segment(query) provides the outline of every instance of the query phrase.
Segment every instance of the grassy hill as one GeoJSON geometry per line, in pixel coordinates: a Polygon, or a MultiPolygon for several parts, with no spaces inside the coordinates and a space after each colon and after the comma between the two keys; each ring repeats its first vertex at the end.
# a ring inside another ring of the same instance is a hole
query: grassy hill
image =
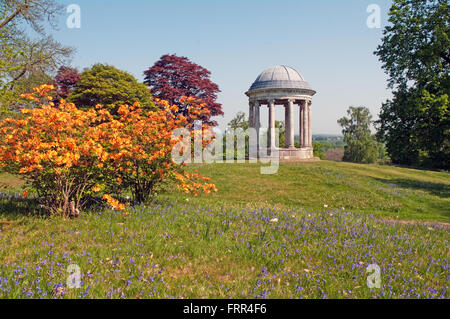
{"type": "Polygon", "coordinates": [[[394,219],[441,221],[450,222],[450,173],[438,172],[395,167],[391,166],[367,165],[323,161],[319,162],[282,162],[277,175],[261,175],[259,165],[243,164],[205,164],[194,166],[200,173],[211,178],[220,190],[212,195],[195,198],[174,193],[166,196],[172,199],[187,198],[192,202],[209,205],[216,204],[237,206],[244,205],[303,209],[307,211],[318,211],[340,209],[394,219]]]}
{"type": "Polygon", "coordinates": [[[277,175],[261,176],[257,165],[235,164],[200,165],[193,167],[216,182],[220,192],[211,196],[194,197],[174,192],[162,195],[153,204],[128,208],[129,216],[108,209],[87,211],[78,219],[66,221],[59,218],[19,215],[14,210],[26,211],[28,205],[10,193],[19,191],[22,181],[11,175],[1,175],[0,206],[0,298],[448,298],[448,255],[449,229],[433,223],[396,223],[385,219],[411,219],[435,221],[449,221],[449,174],[382,166],[318,162],[314,163],[283,163],[277,175]],[[67,288],[67,267],[73,263],[80,267],[80,288],[67,288]],[[368,265],[378,264],[380,272],[380,289],[367,286],[368,265]]]}
{"type": "MultiPolygon", "coordinates": [[[[217,206],[238,207],[242,206],[292,208],[315,212],[327,210],[342,209],[357,213],[371,214],[390,219],[396,219],[450,222],[450,174],[445,172],[430,171],[389,166],[358,164],[339,162],[320,161],[320,162],[282,162],[276,175],[260,175],[260,164],[212,164],[190,165],[190,170],[196,170],[203,175],[211,178],[218,188],[218,192],[211,195],[202,195],[195,197],[174,190],[159,197],[173,200],[188,200],[192,203],[217,206]]],[[[18,190],[23,183],[20,179],[9,174],[0,174],[0,192],[18,190]]]]}

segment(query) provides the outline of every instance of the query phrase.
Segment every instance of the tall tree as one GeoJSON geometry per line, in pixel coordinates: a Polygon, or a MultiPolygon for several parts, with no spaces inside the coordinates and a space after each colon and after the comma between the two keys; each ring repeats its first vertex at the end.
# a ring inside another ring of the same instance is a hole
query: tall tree
{"type": "Polygon", "coordinates": [[[43,34],[45,33],[45,28],[44,26],[46,22],[50,23],[52,27],[56,27],[57,17],[62,12],[63,6],[55,1],[53,0],[2,0],[0,3],[0,9],[2,13],[0,23],[0,29],[10,26],[12,24],[17,24],[25,21],[28,24],[37,32],[43,34]]]}
{"type": "Polygon", "coordinates": [[[7,75],[9,79],[9,89],[13,90],[20,82],[20,80],[33,74],[42,74],[51,75],[55,73],[61,65],[68,62],[73,52],[73,49],[62,45],[54,40],[49,36],[41,38],[38,40],[32,40],[25,36],[21,38],[16,38],[12,45],[17,49],[21,52],[10,60],[12,66],[7,75]]]}
{"type": "Polygon", "coordinates": [[[245,131],[246,130],[247,130],[249,126],[248,121],[246,118],[246,114],[243,112],[238,112],[234,118],[228,123],[228,127],[229,127],[232,129],[236,129],[240,128],[245,131]]]}
{"type": "Polygon", "coordinates": [[[131,105],[136,102],[140,102],[142,109],[153,109],[154,105],[150,91],[144,84],[138,82],[134,76],[124,71],[118,69],[110,65],[96,64],[91,67],[80,74],[80,79],[75,85],[73,89],[68,96],[67,100],[74,103],[77,107],[84,108],[95,108],[96,104],[101,104],[110,111],[112,115],[117,115],[117,111],[120,105],[126,104],[131,105]]]}
{"type": "Polygon", "coordinates": [[[63,6],[52,0],[1,0],[0,6],[0,110],[5,112],[14,108],[24,102],[18,96],[33,87],[38,86],[54,76],[60,65],[68,63],[75,49],[61,45],[46,33],[45,27],[49,24],[56,29],[58,15],[62,13],[63,6]],[[30,30],[24,31],[26,23],[32,30],[36,31],[34,35],[30,36],[30,30]]]}
{"type": "Polygon", "coordinates": [[[382,43],[375,53],[383,64],[383,68],[389,76],[388,86],[394,90],[392,98],[383,104],[377,123],[379,139],[385,142],[389,155],[394,163],[410,165],[444,168],[449,168],[450,148],[450,115],[449,110],[450,74],[450,30],[449,5],[448,0],[394,0],[389,13],[389,25],[385,28],[382,43]]]}
{"type": "Polygon", "coordinates": [[[370,129],[372,123],[369,109],[362,107],[350,107],[347,111],[348,117],[344,117],[338,120],[338,122],[343,129],[342,132],[344,136],[344,142],[346,143],[344,156],[343,160],[346,161],[358,163],[373,163],[377,160],[378,154],[378,148],[370,129]]]}
{"type": "Polygon", "coordinates": [[[80,75],[77,69],[75,68],[65,66],[61,66],[59,69],[55,79],[58,90],[58,94],[60,98],[66,99],[71,92],[79,81],[80,79],[80,75]]]}
{"type": "Polygon", "coordinates": [[[217,122],[212,120],[211,117],[216,116],[223,115],[222,105],[216,102],[218,93],[220,92],[218,85],[214,83],[210,80],[210,71],[201,66],[194,63],[185,57],[179,57],[175,55],[165,55],[150,68],[144,72],[145,78],[144,83],[149,86],[154,97],[167,100],[172,104],[180,105],[179,112],[185,115],[188,113],[186,106],[179,102],[182,96],[192,96],[197,98],[207,105],[208,110],[211,111],[209,115],[203,115],[200,119],[204,122],[210,125],[217,126],[217,122]]]}

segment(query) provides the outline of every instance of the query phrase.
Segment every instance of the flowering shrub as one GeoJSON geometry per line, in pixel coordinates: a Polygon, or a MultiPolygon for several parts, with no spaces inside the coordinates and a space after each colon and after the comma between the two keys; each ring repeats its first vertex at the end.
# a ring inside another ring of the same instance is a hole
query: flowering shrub
{"type": "Polygon", "coordinates": [[[0,165],[5,166],[9,172],[22,174],[37,192],[42,205],[52,214],[60,214],[66,216],[75,216],[79,213],[83,193],[90,187],[94,186],[95,178],[98,174],[94,164],[100,160],[95,155],[98,145],[93,145],[85,142],[91,125],[95,123],[97,116],[94,112],[86,112],[78,110],[72,103],[61,103],[60,108],[55,108],[49,93],[53,90],[52,86],[45,85],[35,89],[33,94],[29,94],[22,96],[36,103],[42,103],[40,107],[32,109],[22,109],[23,117],[19,119],[6,118],[0,124],[0,132],[2,136],[0,143],[0,165]]]}
{"type": "MultiPolygon", "coordinates": [[[[177,115],[178,107],[174,105],[169,105],[167,101],[157,100],[158,111],[143,111],[137,102],[131,106],[123,105],[118,109],[119,119],[116,120],[110,116],[108,112],[99,106],[99,112],[107,117],[106,121],[93,128],[91,136],[95,143],[100,143],[105,154],[106,162],[109,164],[105,168],[105,176],[109,176],[106,181],[108,188],[118,190],[127,188],[131,191],[136,202],[146,202],[151,196],[155,187],[168,180],[173,180],[177,182],[179,188],[190,193],[196,194],[200,189],[207,193],[216,189],[214,184],[206,183],[209,179],[196,174],[185,173],[182,165],[175,164],[172,159],[172,150],[175,144],[182,143],[181,139],[172,138],[172,132],[179,127],[188,128],[192,126],[184,115],[177,115]]],[[[208,111],[203,104],[198,104],[194,98],[184,98],[183,103],[189,104],[189,117],[194,118],[208,111]]],[[[207,126],[202,127],[206,134],[207,126]]],[[[103,166],[103,162],[98,165],[103,166]]]]}
{"type": "MultiPolygon", "coordinates": [[[[157,101],[160,107],[157,111],[143,111],[137,102],[132,106],[123,105],[119,109],[120,118],[115,120],[108,111],[101,106],[85,111],[77,109],[74,104],[62,100],[56,108],[49,93],[55,88],[48,85],[43,85],[24,97],[40,105],[31,109],[22,109],[23,117],[19,119],[8,118],[0,121],[0,167],[5,167],[9,172],[21,174],[37,193],[42,205],[52,214],[59,214],[66,217],[77,216],[85,203],[86,194],[102,192],[109,205],[118,210],[122,210],[126,207],[107,192],[120,192],[130,190],[136,202],[146,202],[158,184],[171,180],[175,181],[180,189],[196,194],[200,189],[208,193],[216,189],[213,184],[207,183],[208,179],[196,174],[189,174],[183,171],[183,165],[175,164],[171,158],[172,147],[178,140],[172,140],[172,133],[175,128],[189,126],[184,116],[175,115],[176,106],[171,106],[165,101],[157,101]]],[[[193,98],[184,98],[185,102],[190,103],[190,111],[193,117],[207,111],[203,104],[199,105],[193,98]]]]}

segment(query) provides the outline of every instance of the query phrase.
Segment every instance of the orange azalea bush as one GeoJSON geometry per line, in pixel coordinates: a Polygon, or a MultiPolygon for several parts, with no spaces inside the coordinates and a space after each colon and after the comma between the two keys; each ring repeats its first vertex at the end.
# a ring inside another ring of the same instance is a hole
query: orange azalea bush
{"type": "MultiPolygon", "coordinates": [[[[87,194],[103,192],[103,197],[114,209],[123,210],[126,206],[107,193],[130,190],[136,202],[144,202],[150,198],[155,187],[164,182],[171,180],[175,181],[180,189],[196,194],[200,189],[208,193],[217,189],[208,179],[196,174],[188,174],[183,169],[183,165],[175,164],[171,158],[172,147],[180,141],[172,138],[172,132],[177,128],[190,126],[185,117],[175,114],[177,107],[164,101],[156,101],[160,107],[157,111],[143,111],[137,103],[132,106],[123,105],[119,109],[120,119],[114,119],[108,111],[101,106],[85,111],[77,109],[74,104],[61,100],[56,108],[49,93],[55,88],[47,84],[35,89],[33,93],[22,96],[40,105],[32,109],[22,109],[23,117],[19,119],[8,118],[0,121],[0,165],[13,173],[21,174],[37,193],[42,205],[52,214],[59,214],[65,216],[77,216],[85,203],[87,194]]],[[[190,98],[183,99],[189,105],[190,113],[194,117],[206,112],[205,106],[190,98]]]]}
{"type": "Polygon", "coordinates": [[[78,110],[72,103],[61,103],[59,108],[54,107],[50,93],[54,88],[48,85],[44,85],[39,88],[34,89],[35,93],[22,96],[41,105],[33,109],[22,109],[23,117],[19,119],[6,118],[0,122],[0,165],[5,167],[9,172],[21,174],[31,185],[38,195],[43,206],[52,214],[60,214],[66,216],[76,216],[82,204],[82,198],[85,191],[94,185],[98,172],[92,169],[94,163],[100,160],[95,155],[98,147],[85,143],[85,140],[91,125],[95,123],[98,115],[94,112],[86,112],[78,110]]]}
{"type": "MultiPolygon", "coordinates": [[[[153,194],[155,187],[160,186],[167,181],[175,181],[180,189],[184,191],[188,190],[195,195],[201,190],[207,193],[216,190],[215,185],[210,183],[208,178],[195,174],[189,174],[183,170],[183,166],[172,162],[172,150],[176,143],[182,143],[181,139],[173,138],[173,131],[179,128],[192,128],[193,124],[190,124],[186,117],[177,113],[178,109],[177,105],[169,105],[167,101],[156,100],[158,111],[143,111],[137,102],[133,106],[121,105],[118,110],[119,118],[116,120],[108,115],[108,120],[92,128],[91,137],[95,143],[100,143],[105,151],[108,165],[105,169],[105,176],[108,176],[107,185],[109,189],[129,189],[133,195],[133,199],[137,202],[147,202],[153,194]]],[[[193,98],[182,98],[183,103],[188,104],[189,118],[195,118],[208,112],[204,104],[200,104],[193,98]]],[[[107,111],[98,106],[99,113],[107,115],[107,111]]],[[[207,134],[208,126],[203,126],[201,133],[207,134]]],[[[206,146],[207,142],[202,145],[206,146]]]]}

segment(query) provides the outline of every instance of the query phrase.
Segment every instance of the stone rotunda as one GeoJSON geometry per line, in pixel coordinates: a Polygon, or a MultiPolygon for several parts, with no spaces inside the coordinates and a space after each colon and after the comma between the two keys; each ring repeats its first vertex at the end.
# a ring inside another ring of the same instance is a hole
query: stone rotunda
{"type": "Polygon", "coordinates": [[[260,74],[250,88],[245,94],[249,97],[249,126],[256,129],[259,137],[260,125],[260,115],[262,106],[267,105],[269,117],[268,130],[269,134],[268,143],[269,150],[277,149],[280,159],[308,159],[313,158],[311,110],[312,98],[316,93],[298,72],[292,68],[285,66],[275,66],[266,70],[260,74]],[[276,148],[275,141],[275,108],[278,104],[285,107],[285,148],[276,148]],[[300,110],[299,115],[300,148],[295,148],[294,137],[295,124],[294,113],[294,106],[298,106],[300,110]]]}

